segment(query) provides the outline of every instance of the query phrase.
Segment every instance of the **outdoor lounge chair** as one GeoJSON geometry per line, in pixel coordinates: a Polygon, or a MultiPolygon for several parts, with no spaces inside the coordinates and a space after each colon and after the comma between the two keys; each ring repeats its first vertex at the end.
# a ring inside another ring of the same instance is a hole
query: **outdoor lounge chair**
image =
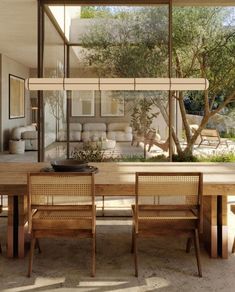
{"type": "Polygon", "coordinates": [[[175,241],[182,233],[188,237],[187,247],[186,251],[189,252],[191,239],[193,237],[195,247],[199,278],[202,274],[200,259],[199,234],[202,230],[202,184],[202,173],[161,173],[141,172],[136,174],[136,198],[135,205],[132,206],[133,214],[132,252],[134,250],[135,270],[135,275],[138,276],[137,242],[139,238],[164,236],[167,235],[173,235],[175,241]]]}
{"type": "Polygon", "coordinates": [[[28,176],[28,199],[29,229],[31,233],[31,241],[29,261],[28,274],[29,278],[31,276],[34,250],[37,239],[42,238],[69,237],[82,238],[92,238],[92,264],[91,275],[95,277],[95,255],[96,233],[96,214],[94,194],[94,174],[82,173],[68,173],[30,173],[28,176]]]}
{"type": "Polygon", "coordinates": [[[223,138],[220,138],[220,135],[217,129],[203,129],[200,135],[201,141],[198,146],[199,148],[202,144],[203,145],[215,146],[216,150],[220,145],[226,145],[228,148],[228,143],[227,139],[223,138]]]}
{"type": "Polygon", "coordinates": [[[160,148],[164,151],[168,151],[169,147],[169,137],[166,141],[162,141],[160,136],[156,131],[155,129],[150,129],[145,136],[140,136],[134,135],[133,138],[131,146],[132,144],[132,146],[136,143],[138,147],[139,145],[139,143],[142,142],[146,145],[148,145],[148,152],[150,151],[153,145],[155,145],[160,148]]]}

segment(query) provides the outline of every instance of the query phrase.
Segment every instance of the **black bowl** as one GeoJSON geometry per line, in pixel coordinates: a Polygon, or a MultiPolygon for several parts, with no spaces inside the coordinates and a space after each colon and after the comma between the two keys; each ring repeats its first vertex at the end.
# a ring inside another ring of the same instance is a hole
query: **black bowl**
{"type": "Polygon", "coordinates": [[[51,161],[51,165],[52,167],[55,171],[66,172],[76,172],[81,171],[88,166],[88,163],[84,161],[79,161],[72,159],[67,159],[63,160],[59,160],[51,161]]]}

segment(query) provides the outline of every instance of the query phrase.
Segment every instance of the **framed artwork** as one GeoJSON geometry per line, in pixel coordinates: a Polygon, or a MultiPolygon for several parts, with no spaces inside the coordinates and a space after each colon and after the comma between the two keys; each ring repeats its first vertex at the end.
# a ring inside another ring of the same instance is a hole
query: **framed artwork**
{"type": "Polygon", "coordinates": [[[104,91],[102,92],[101,93],[101,115],[102,117],[111,116],[116,117],[120,117],[124,116],[125,112],[124,111],[124,98],[120,93],[108,91],[104,91]]]}
{"type": "Polygon", "coordinates": [[[95,96],[94,91],[72,91],[71,106],[71,115],[73,116],[90,117],[95,115],[95,96]]]}
{"type": "Polygon", "coordinates": [[[25,118],[25,90],[24,79],[13,75],[9,74],[9,119],[25,118]]]}

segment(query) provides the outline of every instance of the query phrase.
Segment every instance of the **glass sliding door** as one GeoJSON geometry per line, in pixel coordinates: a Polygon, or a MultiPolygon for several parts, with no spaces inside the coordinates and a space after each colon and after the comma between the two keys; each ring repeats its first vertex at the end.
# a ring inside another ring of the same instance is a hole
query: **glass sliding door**
{"type": "MultiPolygon", "coordinates": [[[[65,77],[80,78],[169,78],[169,5],[160,4],[153,6],[64,6],[45,6],[45,31],[44,54],[44,77],[55,78],[65,77]]],[[[52,91],[44,92],[44,140],[45,160],[67,157],[79,157],[95,150],[95,156],[97,160],[112,161],[168,161],[169,157],[169,104],[167,91],[130,91],[121,87],[116,90],[94,90],[52,91]]]]}
{"type": "MultiPolygon", "coordinates": [[[[67,138],[67,129],[66,116],[67,112],[66,108],[67,106],[66,95],[66,91],[43,91],[44,111],[44,155],[46,162],[56,158],[61,158],[66,157],[67,150],[67,146],[66,142],[67,138]]],[[[46,78],[63,78],[65,70],[65,58],[66,50],[65,52],[64,42],[62,38],[47,15],[45,13],[45,34],[44,57],[44,69],[43,76],[46,78]]]]}
{"type": "MultiPolygon", "coordinates": [[[[87,6],[80,7],[80,14],[72,19],[70,27],[70,78],[134,78],[169,77],[169,32],[169,14],[168,5],[158,5],[145,7],[133,6],[124,7],[110,6],[95,7],[87,6]]],[[[70,126],[70,148],[72,152],[75,147],[77,152],[86,149],[88,154],[91,146],[95,149],[100,148],[104,154],[103,158],[97,154],[97,159],[124,161],[167,161],[169,154],[169,132],[168,128],[169,118],[168,92],[160,91],[131,91],[119,89],[121,90],[107,91],[72,91],[71,96],[71,108],[69,120],[70,126]]]]}
{"type": "Polygon", "coordinates": [[[174,122],[174,126],[176,134],[175,141],[178,144],[177,151],[180,155],[180,160],[195,160],[192,155],[209,162],[213,155],[221,155],[221,151],[229,157],[230,149],[224,142],[219,145],[219,136],[228,140],[231,146],[234,135],[233,126],[235,122],[234,107],[234,99],[230,97],[234,91],[235,61],[234,57],[235,49],[234,27],[235,21],[235,7],[202,7],[175,7],[173,11],[173,29],[174,33],[173,42],[173,56],[174,74],[176,77],[197,78],[207,78],[210,84],[208,91],[184,91],[178,92],[175,101],[176,107],[180,109],[175,113],[174,122]],[[208,134],[203,142],[200,134],[208,134]],[[182,27],[188,28],[182,31],[182,27]],[[207,132],[202,129],[210,129],[207,132]],[[178,124],[182,124],[181,129],[178,124]],[[211,135],[215,137],[208,137],[211,135]]]}

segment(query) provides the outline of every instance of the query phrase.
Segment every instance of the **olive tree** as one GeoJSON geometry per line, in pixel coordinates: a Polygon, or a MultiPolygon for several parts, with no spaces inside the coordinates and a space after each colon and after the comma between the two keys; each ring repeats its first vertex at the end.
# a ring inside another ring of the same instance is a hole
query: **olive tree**
{"type": "MultiPolygon", "coordinates": [[[[179,105],[187,144],[186,148],[182,149],[174,127],[172,133],[177,152],[180,156],[192,155],[193,146],[202,129],[205,128],[210,118],[229,105],[235,98],[235,31],[232,10],[228,8],[181,8],[174,8],[173,15],[173,76],[184,78],[193,77],[200,77],[207,78],[210,83],[209,90],[202,93],[192,92],[193,96],[199,98],[203,108],[202,120],[197,131],[192,134],[187,117],[187,112],[185,106],[185,100],[188,96],[189,92],[175,92],[171,95],[179,105]]],[[[106,77],[168,77],[168,10],[160,6],[160,8],[144,8],[125,11],[120,11],[105,18],[98,18],[83,37],[84,59],[91,64],[96,71],[98,76],[106,77]]],[[[168,97],[163,93],[161,98],[153,92],[144,93],[159,109],[167,124],[169,120],[168,111],[168,97]]]]}

